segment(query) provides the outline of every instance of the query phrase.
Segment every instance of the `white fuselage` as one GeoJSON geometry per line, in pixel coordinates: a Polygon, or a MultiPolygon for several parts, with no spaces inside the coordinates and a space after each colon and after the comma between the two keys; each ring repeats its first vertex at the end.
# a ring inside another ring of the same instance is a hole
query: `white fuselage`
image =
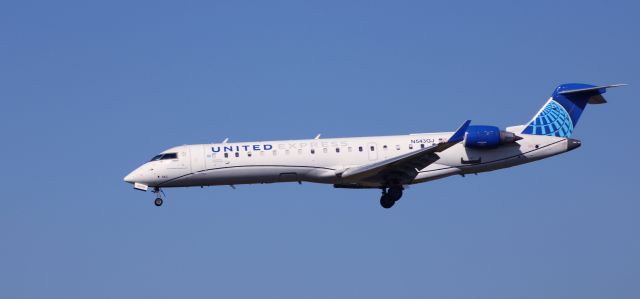
{"type": "MultiPolygon", "coordinates": [[[[400,155],[447,140],[452,132],[434,133],[391,136],[347,138],[297,140],[185,145],[166,150],[162,154],[177,154],[162,157],[144,164],[125,177],[126,182],[143,184],[150,187],[178,187],[247,184],[304,181],[331,184],[353,188],[375,188],[384,187],[380,181],[345,181],[339,174],[346,169],[380,161],[400,155]]],[[[477,173],[509,167],[530,162],[566,152],[579,146],[580,142],[574,139],[546,136],[520,134],[521,140],[491,149],[480,149],[466,148],[461,142],[438,154],[440,160],[420,170],[411,184],[424,182],[457,174],[477,173]]]]}

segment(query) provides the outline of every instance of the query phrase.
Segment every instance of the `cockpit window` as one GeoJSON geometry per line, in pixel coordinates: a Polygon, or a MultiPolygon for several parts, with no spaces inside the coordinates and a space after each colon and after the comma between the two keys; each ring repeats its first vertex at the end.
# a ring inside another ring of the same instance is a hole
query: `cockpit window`
{"type": "Polygon", "coordinates": [[[161,160],[172,159],[176,159],[178,158],[177,153],[166,153],[162,156],[161,160]]]}
{"type": "Polygon", "coordinates": [[[177,153],[167,153],[163,154],[160,154],[152,158],[150,161],[164,160],[171,159],[177,159],[177,153]]]}

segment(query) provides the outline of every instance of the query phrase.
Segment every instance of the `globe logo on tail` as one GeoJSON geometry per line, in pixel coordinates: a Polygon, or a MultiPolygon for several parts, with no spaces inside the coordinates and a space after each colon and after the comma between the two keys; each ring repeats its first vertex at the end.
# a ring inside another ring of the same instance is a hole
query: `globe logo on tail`
{"type": "Polygon", "coordinates": [[[566,111],[564,107],[554,100],[552,98],[545,107],[533,120],[524,131],[524,133],[538,135],[542,135],[562,137],[567,137],[571,136],[574,126],[568,112],[566,111]]]}

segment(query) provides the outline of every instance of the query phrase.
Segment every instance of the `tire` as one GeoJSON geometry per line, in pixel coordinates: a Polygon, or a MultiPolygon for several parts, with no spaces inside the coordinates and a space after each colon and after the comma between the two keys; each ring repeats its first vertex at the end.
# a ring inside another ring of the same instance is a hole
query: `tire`
{"type": "Polygon", "coordinates": [[[156,198],[154,202],[155,206],[162,206],[163,202],[162,198],[156,198]]]}
{"type": "Polygon", "coordinates": [[[392,187],[394,188],[389,188],[388,195],[395,201],[399,200],[402,196],[403,195],[403,191],[402,187],[392,187]]]}
{"type": "Polygon", "coordinates": [[[391,208],[395,204],[395,200],[393,200],[393,198],[386,194],[384,195],[382,195],[380,199],[380,204],[383,208],[387,209],[391,208]]]}

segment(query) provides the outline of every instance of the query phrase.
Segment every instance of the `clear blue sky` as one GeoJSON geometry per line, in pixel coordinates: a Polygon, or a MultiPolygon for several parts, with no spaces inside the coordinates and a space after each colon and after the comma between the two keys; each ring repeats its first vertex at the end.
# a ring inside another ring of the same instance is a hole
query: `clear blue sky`
{"type": "Polygon", "coordinates": [[[426,2],[389,1],[245,2],[241,1],[165,2],[104,1],[100,3],[55,1],[13,1],[0,3],[0,123],[2,159],[0,213],[0,298],[595,298],[638,298],[640,294],[640,203],[638,199],[638,125],[640,70],[640,7],[633,1],[426,2]],[[291,184],[166,190],[168,198],[162,208],[153,207],[153,194],[134,191],[122,176],[160,151],[179,144],[276,139],[374,135],[453,130],[464,120],[503,127],[528,121],[559,83],[632,84],[607,93],[610,104],[588,107],[573,135],[584,143],[574,152],[529,165],[470,177],[453,177],[412,187],[393,210],[380,209],[377,190],[336,190],[327,185],[291,184]]]}

